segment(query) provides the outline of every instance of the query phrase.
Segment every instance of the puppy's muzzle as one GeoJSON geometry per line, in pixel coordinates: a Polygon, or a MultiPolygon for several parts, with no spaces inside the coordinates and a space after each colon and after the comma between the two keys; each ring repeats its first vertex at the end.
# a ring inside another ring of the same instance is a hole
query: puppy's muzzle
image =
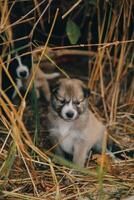
{"type": "Polygon", "coordinates": [[[71,101],[69,103],[64,105],[61,111],[61,117],[65,120],[69,121],[74,120],[78,117],[78,111],[77,113],[76,108],[75,110],[71,101]]]}
{"type": "Polygon", "coordinates": [[[25,66],[20,66],[22,67],[18,67],[16,71],[17,71],[17,76],[20,78],[27,79],[29,75],[29,71],[27,67],[25,66]]]}
{"type": "Polygon", "coordinates": [[[27,78],[28,76],[28,72],[26,71],[21,71],[19,74],[20,77],[23,78],[27,78]]]}
{"type": "Polygon", "coordinates": [[[69,119],[73,119],[74,115],[74,112],[70,111],[69,110],[66,114],[66,117],[69,119]]]}
{"type": "Polygon", "coordinates": [[[27,79],[29,75],[29,70],[28,66],[24,65],[22,62],[21,58],[20,58],[17,54],[16,59],[18,62],[18,66],[16,70],[16,71],[18,78],[23,79],[27,79]]]}

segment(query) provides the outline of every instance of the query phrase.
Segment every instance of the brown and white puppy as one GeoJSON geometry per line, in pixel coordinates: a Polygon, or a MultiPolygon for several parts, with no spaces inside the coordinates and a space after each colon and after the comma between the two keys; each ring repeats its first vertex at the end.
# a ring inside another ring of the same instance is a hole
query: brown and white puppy
{"type": "Polygon", "coordinates": [[[78,165],[83,167],[85,163],[87,155],[91,148],[95,148],[101,152],[102,143],[105,130],[105,126],[100,122],[88,108],[88,99],[90,92],[88,88],[87,89],[81,80],[75,79],[71,79],[63,78],[65,79],[60,79],[59,83],[55,89],[54,89],[51,97],[51,101],[50,110],[48,114],[50,137],[53,144],[57,146],[56,150],[58,154],[63,155],[65,152],[73,155],[73,162],[78,165]]]}
{"type": "MultiPolygon", "coordinates": [[[[18,90],[23,89],[25,92],[29,86],[30,83],[30,91],[32,90],[33,82],[34,84],[35,90],[37,98],[40,98],[40,91],[42,91],[42,92],[45,97],[48,103],[50,100],[50,89],[49,85],[48,80],[51,80],[56,78],[60,76],[60,73],[56,72],[48,74],[43,72],[39,67],[36,73],[33,81],[31,85],[31,83],[31,82],[33,75],[34,72],[31,68],[30,74],[25,78],[20,78],[16,80],[16,83],[18,90]]],[[[17,91],[15,90],[12,96],[12,99],[15,99],[17,95],[17,91]]],[[[20,70],[22,68],[21,66],[20,70]]]]}

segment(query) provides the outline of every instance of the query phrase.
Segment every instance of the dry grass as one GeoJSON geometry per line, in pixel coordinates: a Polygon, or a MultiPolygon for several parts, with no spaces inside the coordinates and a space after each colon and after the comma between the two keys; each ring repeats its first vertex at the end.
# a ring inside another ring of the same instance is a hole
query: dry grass
{"type": "MultiPolygon", "coordinates": [[[[73,200],[92,199],[96,200],[115,199],[122,199],[127,196],[134,194],[134,159],[126,156],[125,160],[120,160],[117,164],[103,155],[102,157],[97,155],[87,161],[87,168],[81,169],[69,162],[53,155],[47,150],[39,148],[38,141],[38,127],[39,123],[38,116],[45,123],[47,108],[42,102],[40,107],[36,100],[34,103],[34,109],[29,106],[26,108],[25,100],[29,90],[30,85],[24,98],[17,92],[21,98],[21,104],[17,109],[8,98],[0,85],[0,105],[7,115],[6,118],[1,112],[0,119],[0,134],[1,132],[0,145],[0,199],[10,199],[14,200],[18,199],[39,200],[60,199],[65,200],[69,199],[73,200]],[[30,125],[27,125],[28,118],[30,118],[30,125]],[[35,115],[36,111],[42,116],[35,115]]],[[[76,50],[70,50],[75,46],[70,46],[54,47],[49,49],[50,52],[46,51],[49,43],[58,13],[58,9],[55,15],[48,38],[44,46],[37,49],[41,52],[38,59],[34,58],[37,63],[33,79],[41,62],[46,62],[47,58],[54,66],[54,59],[63,55],[71,55],[90,56],[89,69],[90,72],[88,84],[92,91],[92,96],[90,99],[90,107],[107,125],[111,138],[121,147],[124,154],[128,150],[134,150],[134,78],[130,81],[131,76],[130,72],[134,69],[134,61],[133,50],[134,40],[134,32],[131,39],[128,36],[128,28],[131,22],[133,4],[131,0],[125,1],[120,5],[120,0],[119,4],[111,14],[111,20],[109,20],[109,27],[102,42],[102,36],[105,31],[104,29],[107,16],[101,19],[99,6],[98,8],[98,18],[99,44],[91,44],[75,45],[76,50]],[[119,33],[119,24],[121,16],[123,20],[123,33],[120,40],[118,39],[119,33]],[[98,46],[98,52],[93,52],[90,46],[98,46]],[[79,50],[79,47],[85,47],[86,45],[90,49],[86,51],[79,50]],[[113,50],[113,56],[110,55],[113,50]]],[[[2,58],[8,45],[12,40],[12,33],[11,28],[14,24],[10,24],[8,18],[10,10],[7,10],[8,0],[0,2],[1,21],[0,22],[0,32],[5,31],[8,39],[3,42],[4,46],[1,58],[2,58]]],[[[1,68],[7,71],[7,75],[11,78],[2,60],[0,59],[0,82],[1,84],[1,68]]],[[[75,2],[63,16],[63,18],[70,14],[77,5],[75,2]]],[[[34,0],[35,6],[38,10],[38,14],[40,17],[40,11],[36,0],[34,0]]],[[[47,135],[44,124],[41,130],[45,136],[47,135]]],[[[24,17],[15,23],[23,23],[24,17]]],[[[51,1],[48,2],[47,8],[51,7],[51,1]]],[[[55,64],[56,67],[65,74],[61,68],[55,64]]],[[[104,4],[107,10],[107,3],[104,4]]],[[[7,60],[9,63],[10,55],[7,60]]],[[[13,84],[17,91],[15,84],[13,84]]]]}

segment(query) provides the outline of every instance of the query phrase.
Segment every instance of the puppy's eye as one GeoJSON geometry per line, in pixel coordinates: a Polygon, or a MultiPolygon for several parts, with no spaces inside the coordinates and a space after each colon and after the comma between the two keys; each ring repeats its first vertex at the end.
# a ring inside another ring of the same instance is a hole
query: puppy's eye
{"type": "Polygon", "coordinates": [[[65,104],[65,99],[63,99],[56,97],[56,98],[61,104],[65,104]]]}
{"type": "Polygon", "coordinates": [[[59,99],[60,103],[65,104],[65,99],[59,99]]]}
{"type": "Polygon", "coordinates": [[[80,105],[81,102],[80,101],[76,101],[75,103],[77,106],[80,105]]]}
{"type": "Polygon", "coordinates": [[[80,99],[82,100],[78,100],[74,102],[75,104],[75,105],[79,106],[84,100],[85,99],[80,99]]]}

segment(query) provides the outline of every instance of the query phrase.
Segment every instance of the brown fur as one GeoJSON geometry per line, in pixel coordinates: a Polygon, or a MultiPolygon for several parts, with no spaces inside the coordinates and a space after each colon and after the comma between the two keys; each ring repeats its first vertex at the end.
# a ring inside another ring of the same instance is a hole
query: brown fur
{"type": "MultiPolygon", "coordinates": [[[[35,89],[37,97],[38,98],[40,97],[40,93],[39,91],[41,90],[46,98],[46,99],[49,103],[50,99],[50,90],[49,86],[48,81],[49,80],[59,77],[60,74],[59,73],[55,73],[47,74],[43,72],[39,67],[36,73],[34,81],[35,87],[35,89]]],[[[33,71],[31,70],[30,74],[27,80],[26,79],[25,87],[27,88],[30,83],[31,80],[33,75],[33,71]]]]}

